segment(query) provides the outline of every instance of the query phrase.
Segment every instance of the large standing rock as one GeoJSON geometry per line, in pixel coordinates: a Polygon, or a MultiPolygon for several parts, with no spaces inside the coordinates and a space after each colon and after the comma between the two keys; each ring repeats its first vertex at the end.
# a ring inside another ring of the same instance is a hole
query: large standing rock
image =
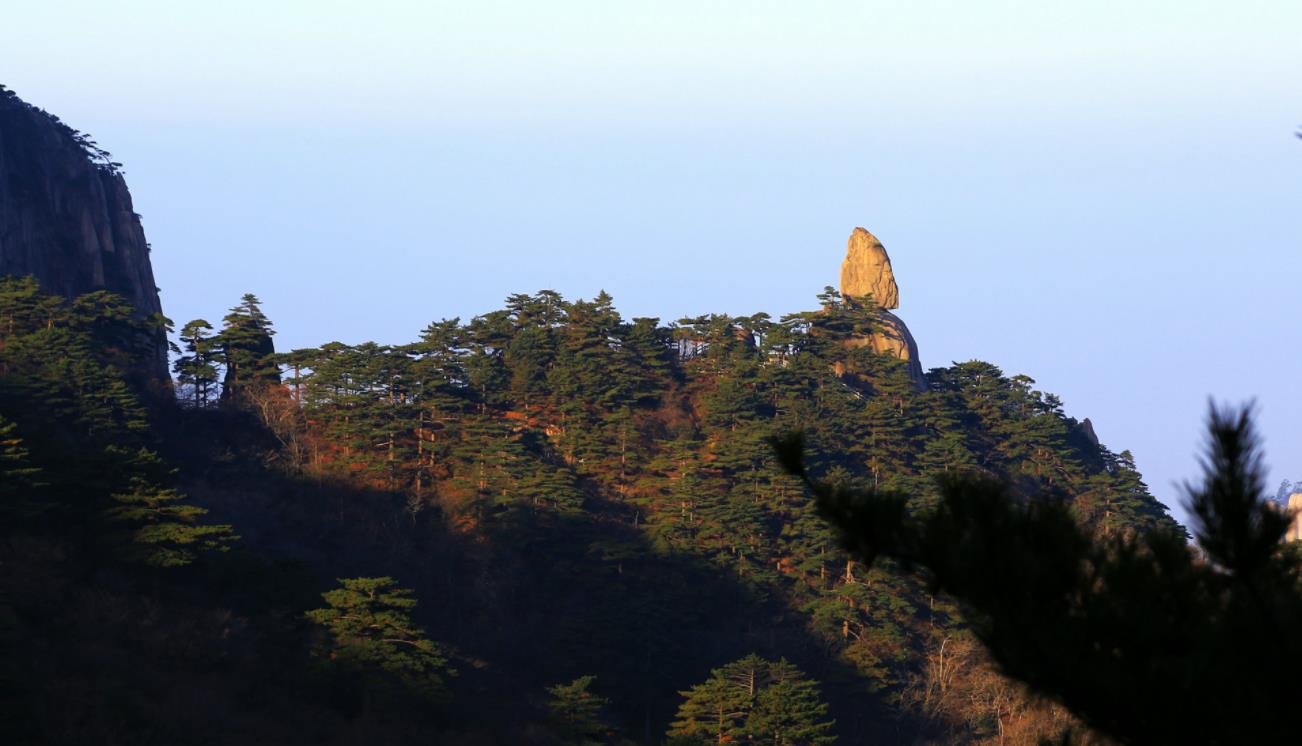
{"type": "Polygon", "coordinates": [[[856,227],[849,238],[846,257],[841,266],[841,294],[846,303],[857,306],[869,296],[878,309],[878,332],[869,336],[852,339],[849,344],[855,347],[869,346],[877,353],[892,355],[908,362],[908,372],[919,390],[925,390],[927,386],[916,343],[904,321],[889,311],[899,306],[899,291],[888,254],[879,240],[864,228],[856,227]]]}
{"type": "MultiPolygon", "coordinates": [[[[143,318],[162,311],[150,261],[148,244],[121,172],[88,139],[46,112],[22,101],[14,94],[0,86],[0,275],[33,275],[45,291],[71,298],[90,291],[108,290],[125,297],[143,318]]],[[[140,361],[140,370],[159,380],[168,380],[166,341],[160,332],[147,359],[140,361]]]]}
{"type": "Polygon", "coordinates": [[[856,227],[848,239],[847,255],[841,266],[840,280],[841,294],[848,301],[859,301],[870,294],[878,307],[885,309],[895,309],[899,307],[899,293],[888,254],[879,240],[864,228],[856,227]]]}
{"type": "Polygon", "coordinates": [[[1291,494],[1288,499],[1287,506],[1288,511],[1293,514],[1293,521],[1286,534],[1285,539],[1289,541],[1302,541],[1302,491],[1298,491],[1291,494]]]}

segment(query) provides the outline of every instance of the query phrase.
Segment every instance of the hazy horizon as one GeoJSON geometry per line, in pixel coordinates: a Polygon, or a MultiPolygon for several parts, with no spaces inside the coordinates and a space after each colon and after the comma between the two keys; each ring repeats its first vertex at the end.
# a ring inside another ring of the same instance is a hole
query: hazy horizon
{"type": "Polygon", "coordinates": [[[1289,301],[1302,269],[1300,192],[1302,104],[1296,42],[1302,7],[1281,2],[1110,4],[1063,11],[1026,3],[894,5],[829,2],[798,10],[773,3],[663,4],[640,10],[583,2],[524,9],[507,4],[234,4],[199,9],[156,3],[49,3],[11,9],[13,36],[0,51],[0,82],[98,140],[122,163],[150,242],[165,312],[179,324],[197,316],[215,321],[247,291],[261,296],[283,349],[342,341],[410,342],[430,320],[488,312],[510,294],[552,287],[572,299],[609,291],[624,317],[791,312],[811,308],[824,285],[835,285],[849,230],[863,225],[886,244],[901,288],[900,311],[918,340],[924,368],[976,358],[1036,379],[1115,451],[1130,449],[1157,498],[1175,507],[1177,481],[1193,477],[1207,399],[1259,402],[1272,483],[1302,476],[1299,316],[1289,301]]]}

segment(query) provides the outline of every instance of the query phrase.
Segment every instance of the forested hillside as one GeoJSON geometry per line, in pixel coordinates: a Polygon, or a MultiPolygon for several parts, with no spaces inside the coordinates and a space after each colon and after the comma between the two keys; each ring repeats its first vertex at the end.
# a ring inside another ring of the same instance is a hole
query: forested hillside
{"type": "Polygon", "coordinates": [[[830,288],[819,296],[820,310],[780,318],[706,316],[671,322],[621,318],[608,296],[570,302],[551,291],[509,297],[505,308],[471,319],[432,322],[410,345],[331,344],[275,354],[272,324],[249,295],[218,324],[191,321],[180,331],[178,405],[140,397],[123,374],[141,323],[104,292],[67,301],[43,295],[31,281],[5,280],[1,294],[0,405],[5,421],[4,640],[9,647],[2,684],[17,703],[2,727],[63,742],[176,743],[390,742],[545,743],[698,743],[783,738],[789,743],[898,743],[1036,739],[1069,723],[1060,709],[1031,702],[991,669],[951,604],[889,568],[866,570],[843,555],[802,487],[776,465],[766,437],[791,430],[805,431],[812,468],[822,480],[900,487],[922,511],[936,500],[936,474],[973,469],[1004,478],[1023,500],[1065,501],[1096,532],[1142,531],[1172,521],[1147,491],[1128,453],[1113,454],[1028,379],[976,361],[931,370],[920,392],[900,359],[849,342],[877,325],[875,305],[846,303],[830,288]]]}

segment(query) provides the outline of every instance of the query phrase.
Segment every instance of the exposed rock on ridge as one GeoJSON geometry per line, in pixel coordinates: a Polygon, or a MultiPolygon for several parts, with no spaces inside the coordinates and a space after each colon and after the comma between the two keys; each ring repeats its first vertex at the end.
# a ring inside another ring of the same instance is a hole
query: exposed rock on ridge
{"type": "Polygon", "coordinates": [[[871,302],[880,309],[878,320],[880,327],[873,335],[852,339],[851,344],[857,347],[867,346],[882,354],[890,354],[908,362],[908,373],[919,390],[925,390],[927,385],[919,357],[918,347],[906,324],[889,310],[899,307],[899,292],[888,254],[879,240],[864,228],[856,227],[849,238],[846,257],[841,266],[841,294],[845,302],[852,305],[860,305],[871,295],[871,302]]]}
{"type": "Polygon", "coordinates": [[[846,257],[841,266],[840,283],[842,296],[848,301],[859,301],[871,294],[876,306],[885,309],[895,309],[899,307],[899,293],[888,254],[879,240],[862,227],[856,227],[849,238],[846,257]]]}
{"type": "MultiPolygon", "coordinates": [[[[93,141],[0,86],[0,275],[33,275],[45,291],[70,297],[97,290],[109,290],[126,298],[142,317],[162,312],[145,236],[123,176],[109,158],[93,141]]],[[[160,333],[147,360],[141,360],[141,371],[161,380],[168,378],[165,340],[160,333]]]]}
{"type": "Polygon", "coordinates": [[[1289,527],[1285,537],[1285,541],[1302,541],[1302,491],[1295,491],[1288,498],[1287,505],[1287,509],[1293,516],[1293,520],[1289,527]]]}

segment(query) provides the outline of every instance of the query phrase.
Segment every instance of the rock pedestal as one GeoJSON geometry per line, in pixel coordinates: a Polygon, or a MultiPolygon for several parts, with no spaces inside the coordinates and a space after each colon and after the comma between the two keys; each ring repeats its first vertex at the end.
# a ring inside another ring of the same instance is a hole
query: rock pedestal
{"type": "Polygon", "coordinates": [[[880,309],[879,320],[880,328],[872,335],[852,339],[849,344],[855,347],[869,347],[881,354],[889,354],[908,362],[908,373],[919,390],[926,390],[927,385],[919,357],[917,344],[904,321],[889,310],[899,308],[899,292],[889,257],[882,243],[864,228],[856,227],[848,239],[847,254],[841,266],[841,294],[845,302],[851,305],[871,303],[880,309]]]}

